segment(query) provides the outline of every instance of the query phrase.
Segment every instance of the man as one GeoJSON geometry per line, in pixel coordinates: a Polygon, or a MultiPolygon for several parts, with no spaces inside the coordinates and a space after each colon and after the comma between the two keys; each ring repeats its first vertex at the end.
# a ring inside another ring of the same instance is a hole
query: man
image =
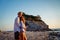
{"type": "Polygon", "coordinates": [[[22,12],[18,12],[18,16],[15,18],[14,27],[14,34],[15,40],[18,40],[19,39],[19,35],[20,29],[19,30],[20,23],[19,25],[20,21],[20,17],[22,16],[22,12]]]}

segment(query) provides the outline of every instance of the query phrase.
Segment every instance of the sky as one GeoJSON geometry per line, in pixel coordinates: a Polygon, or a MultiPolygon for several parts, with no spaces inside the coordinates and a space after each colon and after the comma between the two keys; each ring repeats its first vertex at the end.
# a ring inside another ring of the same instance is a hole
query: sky
{"type": "Polygon", "coordinates": [[[27,13],[25,14],[34,15],[35,16],[40,15],[43,21],[48,25],[49,25],[49,28],[60,28],[60,0],[0,0],[0,30],[5,30],[3,31],[12,30],[14,29],[14,20],[17,16],[17,13],[20,11],[27,13]]]}

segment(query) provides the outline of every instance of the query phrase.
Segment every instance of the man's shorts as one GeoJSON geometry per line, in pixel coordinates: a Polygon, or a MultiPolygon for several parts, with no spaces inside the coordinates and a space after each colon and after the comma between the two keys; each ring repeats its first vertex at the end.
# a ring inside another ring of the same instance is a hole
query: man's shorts
{"type": "Polygon", "coordinates": [[[14,35],[15,39],[19,39],[19,32],[18,31],[14,33],[14,35]]]}

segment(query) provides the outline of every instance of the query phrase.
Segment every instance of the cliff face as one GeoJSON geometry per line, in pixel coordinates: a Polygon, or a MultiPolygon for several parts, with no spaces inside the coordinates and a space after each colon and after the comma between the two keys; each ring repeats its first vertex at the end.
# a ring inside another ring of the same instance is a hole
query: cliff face
{"type": "Polygon", "coordinates": [[[49,30],[49,27],[43,20],[42,21],[40,16],[36,16],[24,14],[23,16],[25,17],[27,27],[27,31],[44,31],[49,30]]]}

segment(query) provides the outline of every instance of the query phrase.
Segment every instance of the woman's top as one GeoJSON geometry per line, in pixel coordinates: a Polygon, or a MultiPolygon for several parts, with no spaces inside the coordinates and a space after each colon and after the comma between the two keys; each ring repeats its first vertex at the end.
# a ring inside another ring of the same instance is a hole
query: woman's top
{"type": "Polygon", "coordinates": [[[24,23],[22,22],[24,21],[20,21],[20,28],[19,26],[20,30],[21,33],[21,31],[25,32],[25,28],[26,28],[24,23]]]}

